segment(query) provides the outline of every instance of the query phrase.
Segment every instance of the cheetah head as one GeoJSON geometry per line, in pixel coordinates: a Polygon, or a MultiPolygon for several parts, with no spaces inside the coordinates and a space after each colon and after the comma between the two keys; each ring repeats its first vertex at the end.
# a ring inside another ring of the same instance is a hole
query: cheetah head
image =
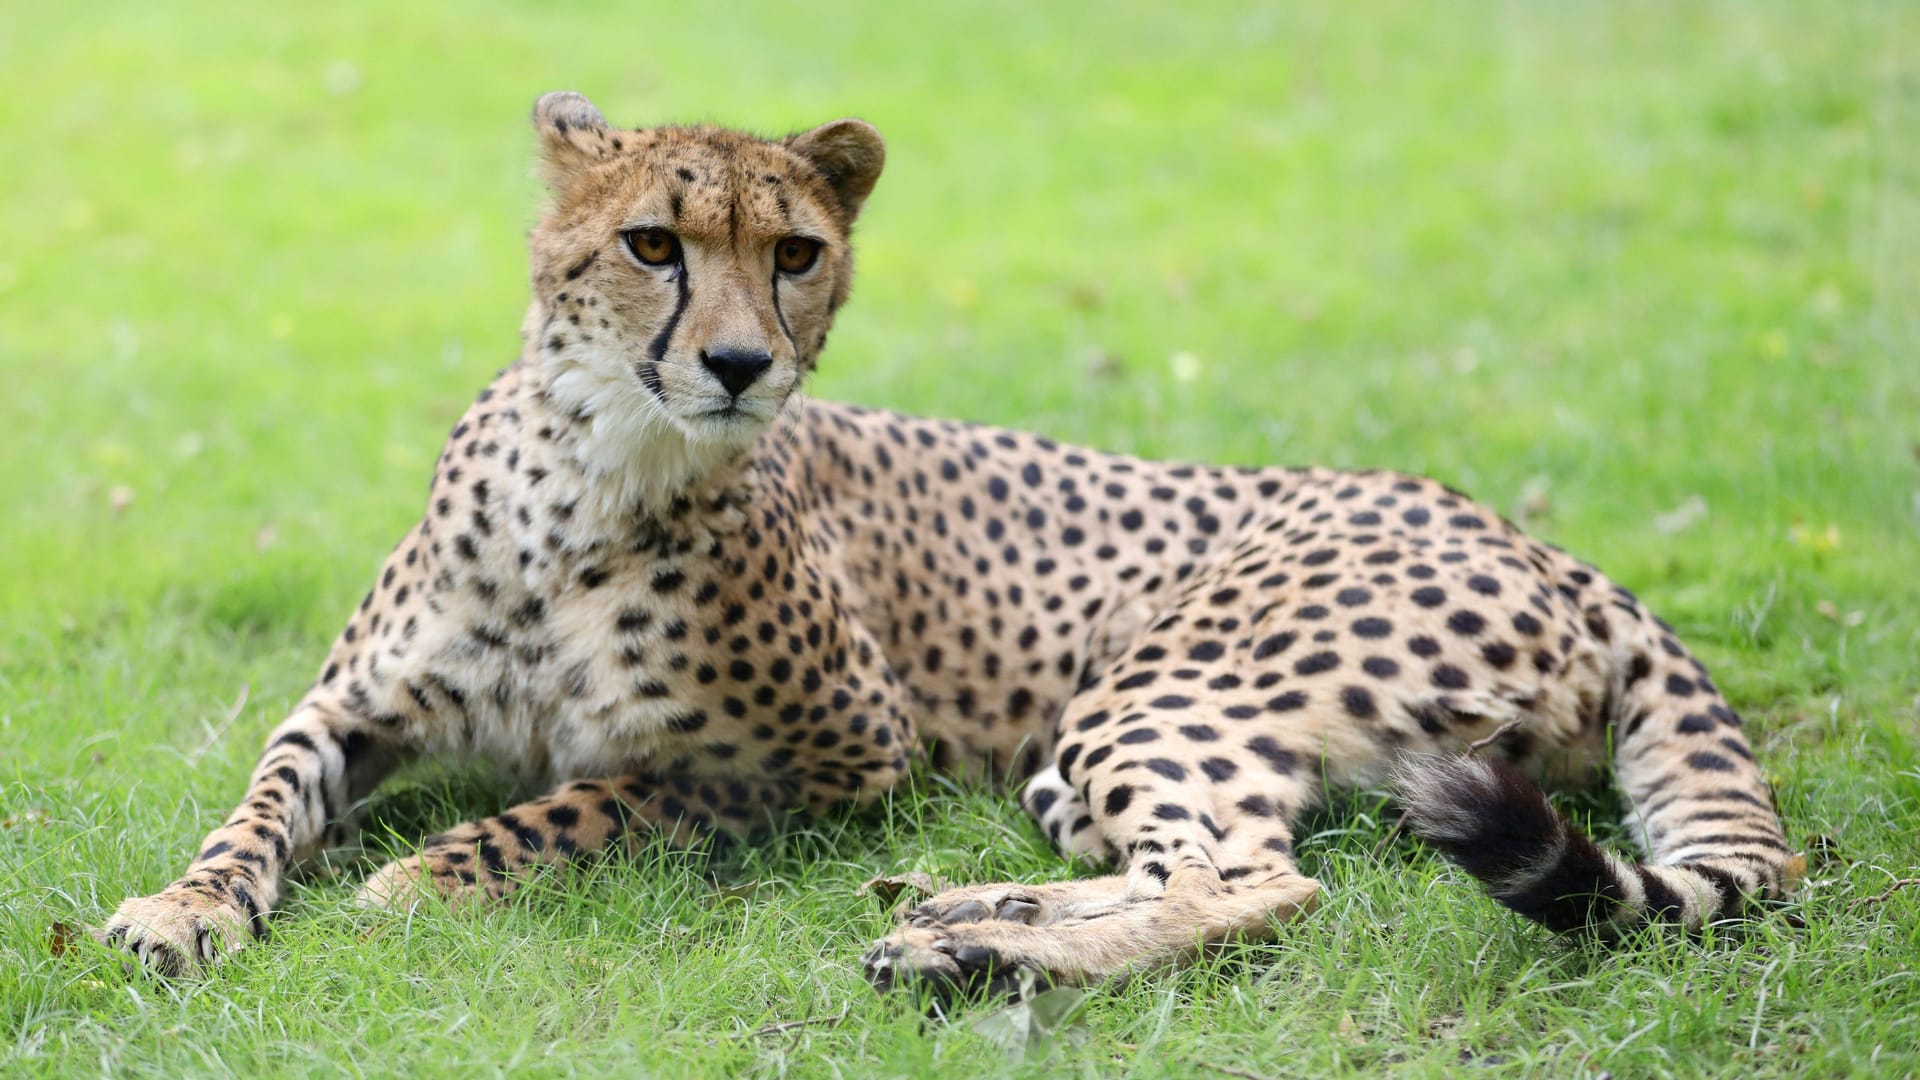
{"type": "Polygon", "coordinates": [[[587,455],[604,471],[630,474],[657,495],[688,483],[737,457],[777,416],[813,366],[851,281],[850,227],[883,168],[884,144],[873,126],[847,118],[777,141],[717,128],[614,129],[584,96],[560,91],[539,98],[533,114],[551,205],[530,236],[533,300],[524,330],[550,399],[587,427],[587,455]]]}

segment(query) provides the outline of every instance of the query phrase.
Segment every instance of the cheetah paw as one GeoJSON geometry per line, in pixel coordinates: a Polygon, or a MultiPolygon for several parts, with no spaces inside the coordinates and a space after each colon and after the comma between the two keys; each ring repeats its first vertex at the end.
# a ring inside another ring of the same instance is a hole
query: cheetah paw
{"type": "Polygon", "coordinates": [[[167,977],[182,977],[196,970],[210,969],[224,957],[244,947],[256,935],[264,935],[264,925],[236,902],[216,896],[204,887],[174,885],[155,895],[127,899],[95,936],[105,944],[127,952],[145,969],[167,977]]]}
{"type": "Polygon", "coordinates": [[[882,993],[917,982],[925,984],[942,1000],[975,997],[1007,997],[1021,991],[1024,985],[1043,987],[1059,982],[1053,975],[1025,962],[1008,957],[989,945],[969,941],[948,927],[908,926],[879,941],[863,956],[863,966],[870,982],[882,993]]]}
{"type": "Polygon", "coordinates": [[[387,863],[364,881],[354,900],[360,907],[409,914],[420,908],[423,903],[436,896],[448,907],[456,910],[484,897],[470,874],[462,874],[438,862],[431,851],[387,863]]]}

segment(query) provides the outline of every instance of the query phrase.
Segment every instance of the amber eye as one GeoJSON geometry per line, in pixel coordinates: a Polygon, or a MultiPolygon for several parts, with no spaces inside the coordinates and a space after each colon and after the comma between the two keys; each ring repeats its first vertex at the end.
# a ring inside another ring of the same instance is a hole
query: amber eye
{"type": "Polygon", "coordinates": [[[672,232],[657,227],[630,230],[625,233],[625,239],[629,248],[642,263],[651,266],[670,265],[679,259],[679,242],[672,232]]]}
{"type": "Polygon", "coordinates": [[[811,268],[817,259],[821,246],[819,242],[805,237],[789,236],[779,241],[775,250],[776,267],[782,272],[789,274],[800,274],[811,268]]]}

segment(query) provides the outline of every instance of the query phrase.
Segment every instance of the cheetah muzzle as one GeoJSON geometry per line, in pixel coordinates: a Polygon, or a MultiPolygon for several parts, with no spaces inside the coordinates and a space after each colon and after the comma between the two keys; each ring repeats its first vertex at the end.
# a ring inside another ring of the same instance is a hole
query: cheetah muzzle
{"type": "Polygon", "coordinates": [[[344,835],[356,808],[393,768],[423,757],[485,758],[550,778],[548,795],[444,832],[370,877],[361,902],[384,909],[436,898],[465,906],[504,900],[528,871],[655,837],[754,836],[793,812],[828,813],[875,799],[915,766],[1027,778],[1021,802],[1062,854],[1111,866],[1110,876],[1046,885],[983,883],[932,896],[865,955],[866,972],[880,988],[921,981],[944,993],[1005,992],[1024,982],[1090,983],[1175,962],[1220,941],[1267,937],[1315,905],[1319,888],[1294,863],[1295,824],[1323,790],[1397,780],[1414,826],[1517,912],[1558,930],[1615,933],[1652,921],[1694,928],[1789,887],[1789,850],[1739,721],[1697,659],[1624,588],[1437,482],[1393,473],[1165,464],[1068,446],[1031,434],[801,399],[852,277],[849,232],[885,161],[880,135],[853,119],[773,141],[711,127],[616,130],[580,95],[555,93],[533,110],[550,203],[530,238],[532,292],[520,353],[458,421],[438,461],[425,514],[388,557],[289,717],[271,733],[244,796],[171,886],[120,906],[103,935],[157,971],[207,968],[263,931],[288,867],[344,835]],[[1631,801],[1643,859],[1603,851],[1551,808],[1536,784],[1580,780],[1609,765],[1631,801]],[[1477,757],[1461,751],[1503,730],[1477,757]]]}

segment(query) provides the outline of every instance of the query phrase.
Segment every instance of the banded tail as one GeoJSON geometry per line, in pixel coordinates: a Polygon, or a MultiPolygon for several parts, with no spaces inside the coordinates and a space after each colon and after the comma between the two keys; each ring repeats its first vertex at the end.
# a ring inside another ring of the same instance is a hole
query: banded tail
{"type": "Polygon", "coordinates": [[[1649,856],[1643,863],[1604,850],[1551,806],[1538,786],[1507,762],[1462,755],[1408,760],[1398,769],[1397,786],[1412,829],[1480,880],[1499,903],[1558,932],[1587,931],[1610,937],[1646,923],[1676,923],[1690,931],[1739,913],[1748,902],[1782,898],[1801,874],[1737,717],[1705,673],[1666,628],[1623,592],[1624,600],[1588,607],[1585,622],[1612,655],[1611,693],[1616,775],[1631,804],[1629,819],[1649,856]]]}

